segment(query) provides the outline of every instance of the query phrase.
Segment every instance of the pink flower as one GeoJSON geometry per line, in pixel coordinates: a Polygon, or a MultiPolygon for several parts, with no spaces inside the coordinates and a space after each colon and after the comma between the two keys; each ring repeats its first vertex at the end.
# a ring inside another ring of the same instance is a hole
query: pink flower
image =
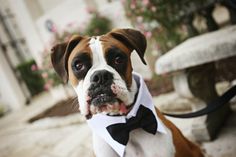
{"type": "Polygon", "coordinates": [[[121,0],[121,3],[124,4],[125,4],[126,0],[121,0]]]}
{"type": "Polygon", "coordinates": [[[73,27],[75,24],[75,22],[71,22],[67,24],[67,27],[73,27]]]}
{"type": "Polygon", "coordinates": [[[54,24],[51,28],[51,32],[56,33],[57,31],[57,29],[55,25],[54,24]]]}
{"type": "Polygon", "coordinates": [[[48,81],[48,84],[52,86],[53,82],[52,78],[51,80],[50,78],[48,81]]]}
{"type": "Polygon", "coordinates": [[[37,65],[33,64],[31,67],[31,70],[34,71],[38,70],[38,69],[37,65]]]}
{"type": "Polygon", "coordinates": [[[49,90],[51,87],[52,86],[48,83],[46,83],[45,85],[44,83],[44,88],[45,90],[49,90]]]}
{"type": "Polygon", "coordinates": [[[44,72],[40,75],[44,78],[48,78],[48,73],[44,72]]]}
{"type": "Polygon", "coordinates": [[[149,4],[149,0],[142,0],[142,4],[146,6],[149,4]]]}
{"type": "Polygon", "coordinates": [[[138,16],[137,18],[137,22],[141,23],[142,21],[143,23],[143,17],[142,16],[138,16]]]}
{"type": "Polygon", "coordinates": [[[144,23],[139,23],[137,26],[137,28],[143,31],[145,30],[145,28],[143,24],[144,23]]]}
{"type": "Polygon", "coordinates": [[[132,2],[130,6],[131,9],[135,9],[136,8],[136,4],[132,2]]]}
{"type": "Polygon", "coordinates": [[[161,49],[159,48],[161,48],[159,44],[156,44],[156,49],[159,50],[161,49]]]}
{"type": "Polygon", "coordinates": [[[138,11],[141,13],[145,11],[145,8],[143,7],[138,11]]]}
{"type": "Polygon", "coordinates": [[[154,6],[152,6],[151,9],[152,12],[155,12],[156,11],[156,7],[154,6]]]}
{"type": "Polygon", "coordinates": [[[120,12],[116,12],[115,15],[116,17],[120,17],[121,15],[121,13],[120,12]]]}
{"type": "Polygon", "coordinates": [[[86,10],[89,14],[91,14],[95,12],[95,9],[91,7],[87,7],[86,10]]]}
{"type": "Polygon", "coordinates": [[[101,30],[97,28],[94,30],[96,35],[97,34],[100,32],[100,31],[101,30]]]}
{"type": "Polygon", "coordinates": [[[152,32],[148,31],[146,33],[145,31],[145,35],[148,39],[149,38],[152,36],[152,32]]]}
{"type": "Polygon", "coordinates": [[[128,16],[131,16],[131,13],[129,12],[125,14],[128,16]]]}

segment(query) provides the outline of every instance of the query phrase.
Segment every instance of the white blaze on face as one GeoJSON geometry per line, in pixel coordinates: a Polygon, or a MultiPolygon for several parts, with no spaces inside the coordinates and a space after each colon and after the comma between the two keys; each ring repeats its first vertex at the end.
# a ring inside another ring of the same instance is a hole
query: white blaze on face
{"type": "Polygon", "coordinates": [[[89,114],[89,106],[87,102],[88,98],[89,100],[88,92],[91,82],[90,83],[90,78],[94,72],[102,70],[106,70],[112,73],[114,78],[113,82],[114,82],[111,87],[112,91],[116,94],[119,99],[124,102],[125,105],[129,105],[133,102],[137,89],[134,79],[133,78],[132,83],[130,88],[128,91],[125,81],[124,81],[116,70],[107,64],[104,54],[101,42],[99,41],[99,37],[92,37],[90,41],[89,40],[89,45],[92,52],[92,66],[83,80],[79,81],[78,85],[75,88],[76,94],[77,92],[80,108],[80,110],[82,114],[87,115],[89,114]]]}

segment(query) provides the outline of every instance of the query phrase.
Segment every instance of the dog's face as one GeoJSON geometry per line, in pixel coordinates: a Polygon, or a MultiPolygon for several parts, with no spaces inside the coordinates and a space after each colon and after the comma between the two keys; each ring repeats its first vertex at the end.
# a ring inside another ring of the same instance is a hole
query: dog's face
{"type": "Polygon", "coordinates": [[[127,114],[129,107],[134,101],[137,90],[136,84],[132,77],[132,69],[130,56],[133,49],[137,52],[144,64],[146,64],[144,58],[144,54],[146,47],[146,39],[140,32],[132,29],[116,29],[104,35],[96,37],[90,37],[74,36],[69,42],[56,45],[52,50],[53,52],[51,56],[53,66],[56,71],[62,78],[65,82],[69,81],[77,93],[81,113],[85,115],[88,118],[97,113],[102,113],[110,115],[122,115],[127,114]]]}

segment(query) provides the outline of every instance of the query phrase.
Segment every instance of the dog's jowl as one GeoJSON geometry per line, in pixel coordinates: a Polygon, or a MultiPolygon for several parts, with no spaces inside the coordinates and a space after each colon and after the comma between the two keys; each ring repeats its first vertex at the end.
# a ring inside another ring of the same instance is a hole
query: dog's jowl
{"type": "Polygon", "coordinates": [[[132,52],[136,52],[139,56],[141,61],[145,64],[144,54],[146,49],[146,40],[143,34],[136,30],[130,29],[116,29],[106,34],[94,37],[78,36],[72,37],[70,41],[53,46],[51,57],[52,63],[55,70],[62,79],[66,82],[68,81],[72,85],[78,96],[78,102],[81,113],[87,118],[87,122],[93,133],[94,154],[99,157],[114,157],[118,156],[135,157],[201,157],[203,156],[199,148],[194,144],[187,140],[177,128],[169,121],[154,107],[151,96],[141,76],[137,73],[133,72],[130,56],[132,52]]]}

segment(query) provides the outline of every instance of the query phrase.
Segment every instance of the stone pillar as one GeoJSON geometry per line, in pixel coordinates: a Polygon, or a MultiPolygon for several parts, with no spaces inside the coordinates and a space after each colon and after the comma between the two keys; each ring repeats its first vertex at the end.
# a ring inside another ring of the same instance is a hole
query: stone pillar
{"type": "MultiPolygon", "coordinates": [[[[200,99],[203,103],[205,105],[199,104],[199,106],[193,106],[193,111],[199,110],[203,107],[208,103],[214,100],[218,97],[215,87],[215,68],[214,63],[207,63],[209,64],[205,64],[191,68],[188,69],[179,73],[179,74],[175,75],[173,81],[176,92],[180,95],[187,98],[192,98],[194,97],[200,99]]],[[[228,104],[225,105],[225,106],[216,111],[205,116],[199,117],[194,120],[192,128],[192,132],[197,141],[207,141],[211,140],[215,138],[220,129],[220,128],[227,117],[229,115],[230,109],[228,104]]]]}

